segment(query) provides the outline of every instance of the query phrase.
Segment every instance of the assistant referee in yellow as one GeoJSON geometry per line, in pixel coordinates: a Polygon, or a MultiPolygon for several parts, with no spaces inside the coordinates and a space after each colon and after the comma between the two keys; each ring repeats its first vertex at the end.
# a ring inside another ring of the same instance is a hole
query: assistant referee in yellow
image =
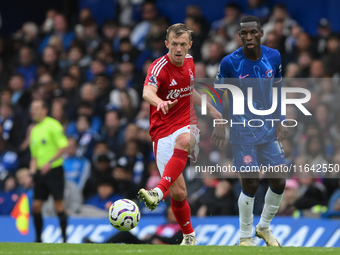
{"type": "Polygon", "coordinates": [[[67,217],[64,211],[63,201],[64,185],[64,180],[63,161],[62,156],[65,152],[68,146],[68,142],[63,130],[62,125],[56,120],[47,116],[48,112],[48,104],[42,100],[34,100],[31,105],[31,114],[32,120],[36,123],[31,132],[30,137],[30,149],[31,153],[30,172],[34,177],[34,187],[33,210],[34,223],[36,231],[36,242],[42,242],[41,236],[43,224],[43,220],[41,212],[43,202],[48,198],[49,194],[53,195],[55,208],[60,221],[60,223],[63,240],[66,243],[66,235],[67,217]]]}

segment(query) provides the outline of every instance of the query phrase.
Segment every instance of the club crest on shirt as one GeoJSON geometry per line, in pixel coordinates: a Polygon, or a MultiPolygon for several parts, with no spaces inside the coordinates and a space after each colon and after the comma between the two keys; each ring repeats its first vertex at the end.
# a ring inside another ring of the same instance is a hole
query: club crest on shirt
{"type": "Polygon", "coordinates": [[[273,71],[274,70],[268,69],[265,73],[266,78],[268,79],[272,79],[274,74],[273,71]]]}
{"type": "Polygon", "coordinates": [[[157,84],[157,79],[156,75],[151,75],[149,79],[152,83],[157,84]]]}
{"type": "Polygon", "coordinates": [[[245,155],[243,158],[243,162],[247,165],[251,164],[253,162],[253,158],[249,155],[245,155]]]}

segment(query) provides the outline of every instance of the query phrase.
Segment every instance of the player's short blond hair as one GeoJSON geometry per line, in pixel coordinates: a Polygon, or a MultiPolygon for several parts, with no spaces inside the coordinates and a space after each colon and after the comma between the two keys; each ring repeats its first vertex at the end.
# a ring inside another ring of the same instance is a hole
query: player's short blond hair
{"type": "Polygon", "coordinates": [[[169,41],[169,36],[171,32],[174,33],[174,36],[177,37],[181,36],[184,33],[188,33],[189,37],[189,43],[192,39],[192,30],[189,29],[185,24],[181,23],[177,23],[172,25],[167,29],[166,40],[169,41]]]}

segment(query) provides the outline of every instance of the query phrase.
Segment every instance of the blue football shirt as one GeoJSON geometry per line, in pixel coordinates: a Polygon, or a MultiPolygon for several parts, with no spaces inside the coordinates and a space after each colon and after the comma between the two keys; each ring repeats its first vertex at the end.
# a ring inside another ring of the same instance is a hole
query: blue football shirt
{"type": "MultiPolygon", "coordinates": [[[[215,80],[215,84],[231,84],[237,87],[243,92],[244,100],[244,114],[234,114],[233,100],[236,100],[235,95],[228,90],[229,109],[230,143],[233,144],[251,145],[262,144],[276,139],[276,129],[277,121],[271,121],[274,119],[284,120],[285,116],[281,115],[281,89],[282,85],[281,66],[281,57],[279,51],[261,45],[261,57],[256,61],[249,60],[243,55],[242,47],[223,58],[220,64],[219,70],[215,80]],[[266,110],[271,109],[273,101],[273,87],[278,87],[277,98],[277,108],[272,114],[264,115],[257,115],[251,112],[248,106],[248,97],[256,110],[266,110]],[[252,88],[252,99],[248,93],[248,88],[252,88]]],[[[238,108],[240,105],[236,105],[238,108]]]]}

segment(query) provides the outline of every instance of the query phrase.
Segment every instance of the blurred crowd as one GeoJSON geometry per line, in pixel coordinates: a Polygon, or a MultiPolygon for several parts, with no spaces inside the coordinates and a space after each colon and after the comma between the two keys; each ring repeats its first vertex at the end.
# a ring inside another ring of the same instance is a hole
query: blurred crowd
{"type": "MultiPolygon", "coordinates": [[[[9,214],[21,193],[25,192],[32,198],[32,179],[28,172],[30,156],[29,147],[30,131],[34,125],[30,118],[29,104],[35,99],[48,100],[50,107],[50,116],[58,120],[64,126],[70,145],[64,159],[65,178],[67,182],[65,189],[65,204],[68,215],[104,216],[112,202],[123,197],[134,199],[140,187],[153,188],[160,178],[154,159],[149,133],[149,106],[141,97],[147,69],[150,63],[167,52],[164,43],[166,30],[170,24],[168,17],[163,17],[157,9],[156,1],[143,1],[136,7],[140,18],[135,18],[127,12],[131,6],[119,0],[121,14],[115,20],[107,20],[100,26],[88,7],[79,10],[76,26],[70,26],[65,16],[53,9],[47,10],[44,24],[36,24],[28,21],[22,25],[21,29],[8,38],[0,38],[0,214],[9,214]]],[[[195,60],[197,78],[215,78],[221,58],[242,46],[237,33],[240,17],[245,14],[255,15],[261,19],[264,31],[263,44],[279,50],[282,58],[284,85],[307,88],[311,93],[311,100],[305,105],[313,115],[307,119],[293,106],[287,107],[287,119],[296,119],[300,124],[291,130],[289,138],[282,141],[288,165],[340,164],[340,92],[339,88],[340,58],[339,36],[332,31],[332,25],[325,17],[319,21],[316,38],[311,36],[291,17],[284,4],[278,4],[271,9],[262,0],[249,0],[247,8],[243,9],[235,3],[228,3],[224,9],[224,17],[210,24],[206,21],[199,6],[187,5],[184,23],[193,31],[193,45],[189,52],[195,60]]],[[[313,178],[305,173],[293,176],[287,182],[285,195],[278,214],[289,216],[311,215],[324,216],[340,215],[340,194],[338,172],[331,178],[313,178]]],[[[202,217],[209,215],[237,215],[237,200],[241,187],[238,179],[225,176],[204,175],[196,179],[189,166],[184,173],[188,186],[188,200],[191,205],[193,214],[202,217]]],[[[206,122],[201,122],[201,158],[207,158],[213,163],[231,164],[231,151],[228,146],[221,153],[211,142],[211,130],[206,122]]],[[[268,184],[263,179],[256,200],[254,214],[260,214],[268,184]]],[[[46,201],[43,211],[44,215],[55,215],[52,201],[46,201]]],[[[167,205],[161,205],[152,214],[164,214],[167,205]]],[[[143,213],[150,213],[140,204],[143,213]]]]}

